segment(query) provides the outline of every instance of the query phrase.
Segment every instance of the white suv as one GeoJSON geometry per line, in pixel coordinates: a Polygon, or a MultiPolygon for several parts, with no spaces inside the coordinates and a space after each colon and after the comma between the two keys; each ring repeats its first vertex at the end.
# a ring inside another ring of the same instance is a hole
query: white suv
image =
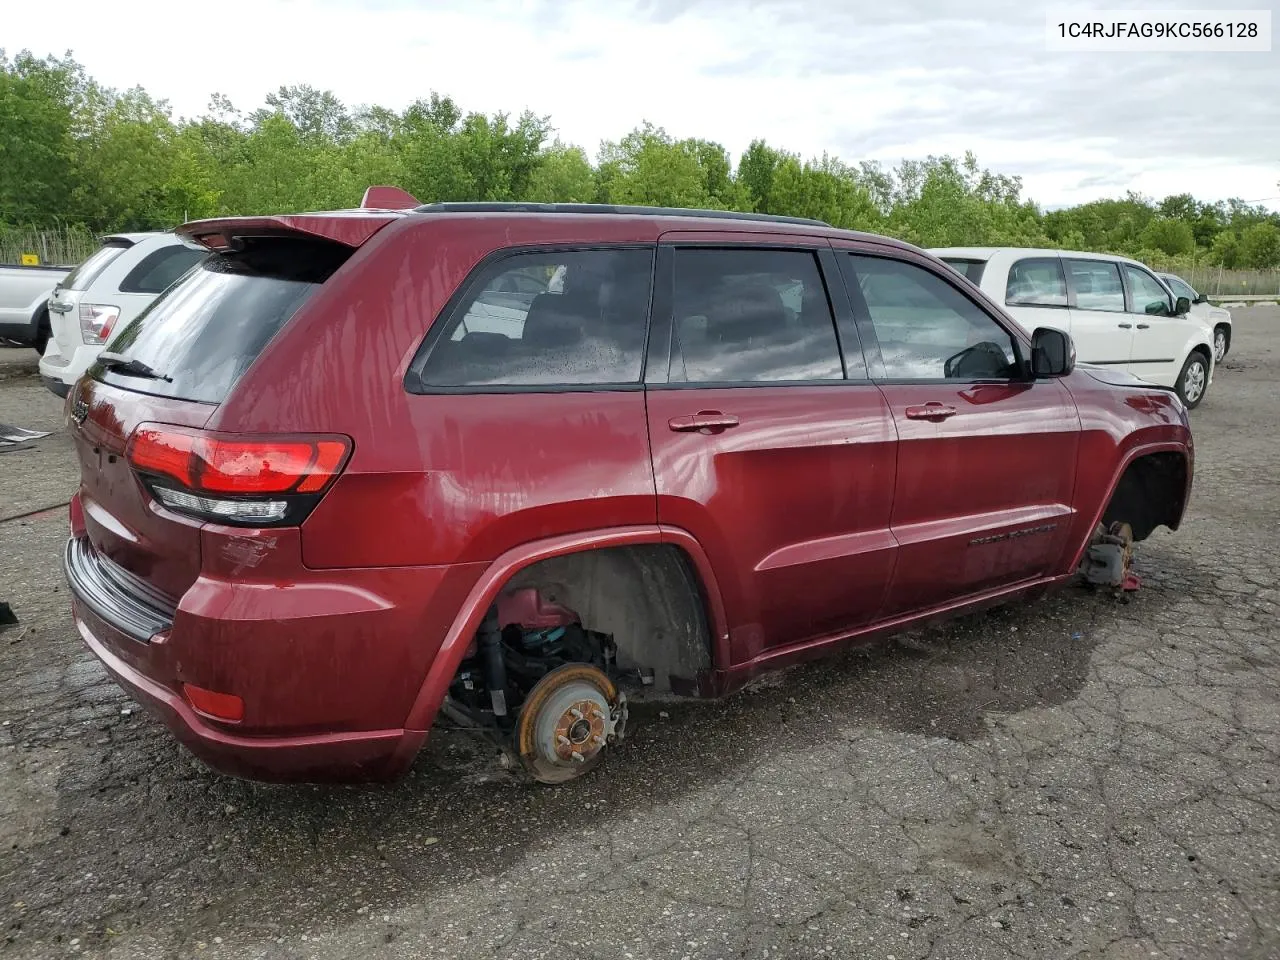
{"type": "Polygon", "coordinates": [[[944,248],[929,251],[960,272],[1009,313],[1023,328],[1052,327],[1071,334],[1081,363],[1119,367],[1148,382],[1175,389],[1188,408],[1195,408],[1203,399],[1214,373],[1213,330],[1203,319],[1189,314],[1190,301],[1173,295],[1147,266],[1127,258],[1097,253],[1023,248],[944,248]]]}
{"type": "Polygon", "coordinates": [[[103,246],[58,283],[47,303],[52,333],[38,366],[45,385],[56,394],[63,397],[103,350],[113,331],[123,328],[162,292],[208,255],[208,250],[193,246],[170,232],[113,234],[103,238],[103,246]]]}

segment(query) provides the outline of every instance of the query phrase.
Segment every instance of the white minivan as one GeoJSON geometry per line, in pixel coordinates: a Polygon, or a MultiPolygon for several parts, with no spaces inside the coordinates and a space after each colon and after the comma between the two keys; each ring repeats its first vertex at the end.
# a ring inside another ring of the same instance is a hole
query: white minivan
{"type": "Polygon", "coordinates": [[[1081,363],[1122,367],[1143,380],[1174,389],[1189,409],[1197,406],[1204,397],[1214,372],[1213,329],[1201,318],[1188,315],[1189,301],[1173,295],[1147,266],[1127,258],[1103,254],[1047,249],[1005,248],[942,248],[929,251],[972,281],[999,304],[1024,328],[1051,327],[1070,333],[1081,363]]]}
{"type": "Polygon", "coordinates": [[[63,398],[93,362],[115,330],[122,329],[168,287],[208,255],[209,250],[193,245],[170,232],[112,234],[103,238],[103,245],[57,284],[47,302],[51,334],[38,367],[43,381],[50,390],[63,398]]]}

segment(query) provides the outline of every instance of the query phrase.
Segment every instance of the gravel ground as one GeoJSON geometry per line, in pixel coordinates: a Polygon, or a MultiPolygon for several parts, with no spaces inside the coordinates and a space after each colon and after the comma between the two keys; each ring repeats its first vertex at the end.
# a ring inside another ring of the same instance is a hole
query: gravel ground
{"type": "MultiPolygon", "coordinates": [[[[75,637],[56,560],[75,477],[68,441],[59,433],[26,452],[0,454],[1,593],[22,620],[0,638],[0,951],[14,957],[210,958],[483,957],[717,958],[1200,958],[1280,956],[1280,547],[1279,308],[1238,309],[1235,344],[1206,401],[1193,415],[1197,441],[1196,494],[1182,532],[1160,532],[1139,548],[1144,587],[1128,604],[1076,589],[925,632],[883,650],[798,668],[721,702],[642,707],[637,732],[595,776],[561,790],[516,784],[461,733],[436,736],[406,781],[385,788],[264,787],[221,777],[199,766],[107,679],[75,637]]],[[[0,422],[59,430],[62,406],[33,379],[30,351],[0,350],[0,422]]]]}

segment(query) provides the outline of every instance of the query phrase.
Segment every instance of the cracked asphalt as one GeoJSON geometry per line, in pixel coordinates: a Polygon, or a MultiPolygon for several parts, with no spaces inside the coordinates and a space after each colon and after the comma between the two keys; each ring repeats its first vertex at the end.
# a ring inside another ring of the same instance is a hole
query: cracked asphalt
{"type": "MultiPolygon", "coordinates": [[[[75,476],[68,440],[59,433],[24,451],[0,453],[0,594],[21,620],[0,634],[0,955],[17,957],[206,958],[487,957],[691,958],[1269,958],[1280,957],[1280,443],[1280,307],[1236,310],[1235,343],[1205,403],[1193,414],[1198,470],[1190,513],[1180,533],[1159,532],[1138,549],[1143,588],[1127,603],[1079,589],[926,630],[877,650],[796,668],[719,703],[641,704],[632,736],[594,776],[562,789],[526,786],[507,777],[490,754],[457,732],[436,736],[407,779],[390,787],[270,787],[223,778],[199,766],[105,677],[74,635],[57,560],[75,476]]],[[[59,431],[62,405],[38,384],[30,351],[0,350],[0,422],[59,431]]]]}

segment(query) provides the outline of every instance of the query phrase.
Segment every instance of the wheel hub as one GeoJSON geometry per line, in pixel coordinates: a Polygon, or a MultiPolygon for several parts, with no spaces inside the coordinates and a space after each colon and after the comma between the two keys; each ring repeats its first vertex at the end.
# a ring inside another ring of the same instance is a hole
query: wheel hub
{"type": "Polygon", "coordinates": [[[605,746],[621,738],[626,716],[625,700],[602,671],[588,664],[570,664],[552,671],[542,678],[529,694],[521,708],[516,730],[516,746],[523,765],[535,779],[548,783],[559,783],[579,775],[600,761],[605,746]]]}

